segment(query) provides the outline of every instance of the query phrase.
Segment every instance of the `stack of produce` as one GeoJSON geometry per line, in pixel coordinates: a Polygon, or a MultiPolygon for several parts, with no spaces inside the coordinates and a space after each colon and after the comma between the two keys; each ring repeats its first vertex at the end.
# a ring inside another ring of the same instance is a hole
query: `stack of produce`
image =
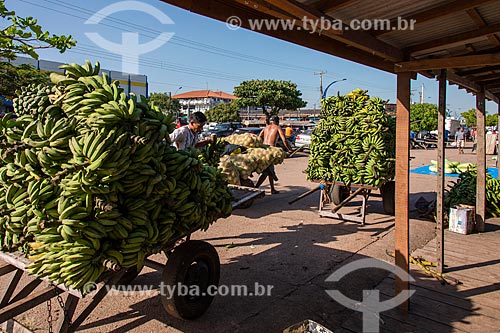
{"type": "MultiPolygon", "coordinates": [[[[462,172],[466,172],[469,168],[474,167],[476,166],[474,164],[468,163],[452,162],[446,159],[445,162],[445,167],[444,172],[447,174],[457,174],[462,172]]],[[[429,170],[433,172],[437,172],[437,161],[435,160],[431,160],[431,165],[429,166],[429,170]]]]}
{"type": "Polygon", "coordinates": [[[227,142],[227,143],[239,145],[249,148],[263,148],[264,146],[261,139],[256,135],[251,133],[246,133],[242,134],[233,134],[222,139],[227,142]]]}
{"type": "Polygon", "coordinates": [[[200,161],[211,166],[216,167],[219,165],[220,159],[224,152],[227,142],[223,140],[225,138],[217,138],[215,142],[211,142],[204,146],[199,149],[200,152],[199,157],[200,161]]]}
{"type": "Polygon", "coordinates": [[[223,156],[220,160],[219,168],[227,175],[228,182],[231,184],[240,185],[240,179],[248,179],[254,171],[259,174],[271,165],[281,164],[286,156],[286,154],[280,147],[265,147],[260,139],[255,135],[250,133],[246,133],[241,135],[232,135],[222,139],[229,143],[241,145],[247,148],[246,153],[240,154],[235,154],[223,156]]]}
{"type": "Polygon", "coordinates": [[[77,289],[98,278],[106,268],[133,267],[141,268],[146,255],[159,251],[164,244],[193,230],[206,228],[218,218],[231,213],[232,195],[222,174],[216,168],[200,163],[197,150],[177,151],[169,143],[169,134],[174,128],[172,114],[164,115],[156,108],[149,107],[144,97],[127,96],[116,82],[112,82],[104,71],[100,77],[98,64],[93,68],[89,61],[83,66],[73,64],[62,66],[67,75],[51,74],[52,86],[30,86],[22,90],[14,103],[17,120],[6,114],[0,123],[0,246],[3,251],[23,250],[34,262],[27,268],[30,273],[77,289]]]}
{"type": "MultiPolygon", "coordinates": [[[[459,173],[459,179],[446,191],[445,195],[444,204],[447,210],[450,208],[461,204],[475,206],[476,202],[477,167],[476,165],[470,165],[467,171],[459,173]]],[[[486,210],[489,215],[496,217],[500,217],[500,199],[499,195],[500,191],[500,180],[492,177],[489,173],[486,176],[486,210]]]]}
{"type": "Polygon", "coordinates": [[[395,159],[395,120],[385,113],[385,106],[386,102],[377,97],[369,97],[366,91],[358,89],[344,96],[331,97],[322,100],[322,109],[320,123],[313,131],[311,140],[309,165],[306,171],[308,180],[340,181],[348,185],[352,183],[376,186],[381,186],[394,177],[395,159]]]}

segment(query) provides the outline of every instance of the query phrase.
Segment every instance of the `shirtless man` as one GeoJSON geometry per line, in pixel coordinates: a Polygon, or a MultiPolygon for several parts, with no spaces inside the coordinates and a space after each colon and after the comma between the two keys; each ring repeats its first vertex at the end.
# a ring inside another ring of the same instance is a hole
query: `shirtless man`
{"type": "MultiPolygon", "coordinates": [[[[271,123],[268,125],[260,132],[259,137],[263,139],[263,143],[270,146],[276,146],[279,136],[286,147],[289,152],[293,152],[290,146],[289,146],[282,129],[279,125],[279,117],[276,115],[272,115],[270,119],[271,123]]],[[[274,171],[274,165],[271,165],[262,173],[254,187],[259,188],[266,178],[269,177],[269,181],[271,189],[271,193],[274,194],[280,193],[274,188],[274,181],[278,180],[274,171]]]]}

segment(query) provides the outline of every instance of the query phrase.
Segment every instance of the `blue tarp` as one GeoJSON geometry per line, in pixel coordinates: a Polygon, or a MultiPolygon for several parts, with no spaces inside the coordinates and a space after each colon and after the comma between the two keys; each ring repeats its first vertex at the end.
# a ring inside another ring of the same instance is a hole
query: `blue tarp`
{"type": "MultiPolygon", "coordinates": [[[[435,172],[430,171],[429,168],[430,165],[426,165],[428,166],[423,166],[416,168],[410,170],[411,173],[421,174],[428,175],[432,175],[437,176],[437,173],[435,172]]],[[[488,168],[487,170],[490,175],[494,178],[498,178],[498,169],[496,168],[488,168]]],[[[458,174],[445,174],[445,176],[450,177],[454,177],[458,178],[458,174]]]]}

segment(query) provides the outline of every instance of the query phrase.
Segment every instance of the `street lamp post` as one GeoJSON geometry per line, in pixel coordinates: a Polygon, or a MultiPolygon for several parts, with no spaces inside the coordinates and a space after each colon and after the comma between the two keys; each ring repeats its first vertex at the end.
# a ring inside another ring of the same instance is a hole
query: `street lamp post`
{"type": "MultiPolygon", "coordinates": [[[[172,94],[170,90],[169,95],[170,102],[169,100],[170,103],[170,106],[172,106],[172,94]]],[[[182,89],[182,86],[181,86],[174,92],[174,96],[176,95],[178,91],[182,89]]],[[[177,118],[179,118],[179,110],[177,110],[177,118]]]]}
{"type": "Polygon", "coordinates": [[[344,78],[343,79],[334,81],[329,84],[325,89],[322,96],[321,95],[322,99],[325,99],[327,95],[327,90],[328,92],[329,87],[338,82],[344,81],[348,79],[344,78]]]}

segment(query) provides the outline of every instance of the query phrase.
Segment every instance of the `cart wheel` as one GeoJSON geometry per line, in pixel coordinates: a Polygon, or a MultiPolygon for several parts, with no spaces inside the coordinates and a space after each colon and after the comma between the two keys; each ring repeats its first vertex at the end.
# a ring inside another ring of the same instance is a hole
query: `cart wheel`
{"type": "Polygon", "coordinates": [[[390,215],[394,215],[395,213],[395,182],[393,181],[389,181],[382,186],[380,190],[382,195],[383,205],[384,210],[386,214],[390,215]]]}
{"type": "Polygon", "coordinates": [[[214,296],[208,295],[209,287],[213,285],[218,287],[220,272],[220,264],[219,257],[214,247],[207,242],[196,240],[190,240],[180,245],[174,249],[167,262],[162,275],[162,280],[166,287],[162,292],[161,299],[164,307],[167,313],[175,317],[182,319],[194,319],[199,317],[206,312],[212,301],[214,296]],[[173,294],[169,295],[169,290],[173,290],[173,294]],[[196,291],[197,295],[193,295],[192,291],[196,291]]]}
{"type": "Polygon", "coordinates": [[[348,197],[350,193],[350,189],[348,187],[340,185],[334,185],[332,193],[333,201],[334,204],[337,205],[339,204],[348,197]]]}

